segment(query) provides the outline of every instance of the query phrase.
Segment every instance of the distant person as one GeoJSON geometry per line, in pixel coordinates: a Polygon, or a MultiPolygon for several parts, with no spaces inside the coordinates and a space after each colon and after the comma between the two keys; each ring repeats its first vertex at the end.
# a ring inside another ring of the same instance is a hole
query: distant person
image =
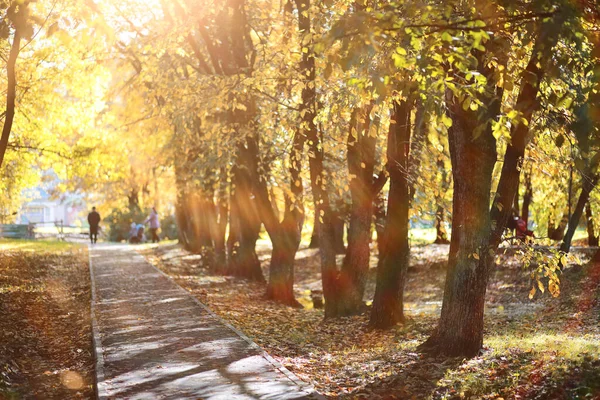
{"type": "Polygon", "coordinates": [[[135,239],[135,243],[141,243],[145,242],[144,232],[145,228],[143,224],[137,224],[136,227],[137,233],[135,239]]]}
{"type": "Polygon", "coordinates": [[[157,233],[159,228],[160,228],[159,216],[157,211],[155,207],[153,207],[151,212],[149,216],[146,220],[145,223],[149,223],[152,243],[157,243],[159,242],[159,238],[157,233]]]}
{"type": "Polygon", "coordinates": [[[88,214],[88,221],[90,228],[90,240],[92,244],[97,242],[97,237],[98,233],[99,225],[101,218],[99,214],[96,210],[96,207],[92,207],[92,211],[88,214]]]}
{"type": "Polygon", "coordinates": [[[134,238],[138,237],[137,236],[137,225],[133,220],[130,226],[129,236],[128,239],[130,243],[134,243],[134,238]]]}
{"type": "Polygon", "coordinates": [[[523,242],[527,242],[527,238],[529,237],[534,238],[534,232],[530,230],[527,229],[527,224],[524,220],[519,217],[518,216],[515,222],[516,228],[515,227],[516,238],[519,240],[523,242]]]}

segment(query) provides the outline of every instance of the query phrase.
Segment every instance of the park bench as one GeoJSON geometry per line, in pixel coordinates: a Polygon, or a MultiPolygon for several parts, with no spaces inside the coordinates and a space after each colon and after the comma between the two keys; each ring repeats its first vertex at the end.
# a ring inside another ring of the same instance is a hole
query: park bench
{"type": "Polygon", "coordinates": [[[32,238],[33,234],[32,230],[29,225],[23,224],[0,224],[0,238],[14,238],[23,239],[32,238]]]}

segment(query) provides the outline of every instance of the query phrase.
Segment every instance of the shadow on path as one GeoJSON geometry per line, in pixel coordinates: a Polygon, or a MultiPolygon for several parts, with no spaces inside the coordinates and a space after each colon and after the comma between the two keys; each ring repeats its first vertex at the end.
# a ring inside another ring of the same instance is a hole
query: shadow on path
{"type": "Polygon", "coordinates": [[[202,306],[190,295],[148,263],[128,245],[103,245],[93,246],[90,251],[91,268],[95,294],[94,304],[97,327],[95,334],[101,340],[98,388],[99,398],[156,399],[303,399],[320,398],[312,389],[261,351],[257,346],[225,324],[202,306]]]}

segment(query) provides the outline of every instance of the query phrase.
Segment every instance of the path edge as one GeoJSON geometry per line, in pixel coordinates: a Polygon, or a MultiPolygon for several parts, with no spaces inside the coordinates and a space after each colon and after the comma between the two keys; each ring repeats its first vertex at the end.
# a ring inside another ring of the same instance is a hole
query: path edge
{"type": "Polygon", "coordinates": [[[96,315],[95,302],[96,304],[96,293],[94,273],[92,259],[92,246],[88,243],[88,262],[90,275],[91,295],[91,302],[90,309],[92,325],[92,337],[93,351],[95,362],[95,368],[94,391],[97,400],[108,400],[108,394],[106,388],[104,368],[104,357],[96,315]]]}
{"type": "Polygon", "coordinates": [[[309,383],[302,380],[297,376],[276,360],[250,338],[230,323],[215,313],[207,306],[203,303],[192,293],[184,288],[176,282],[174,278],[167,274],[148,260],[145,256],[136,251],[136,253],[145,259],[148,264],[173,283],[177,288],[188,296],[211,316],[234,332],[245,341],[253,348],[259,352],[259,354],[275,367],[279,371],[308,395],[318,400],[325,400],[326,398],[317,392],[315,388],[309,383]]]}

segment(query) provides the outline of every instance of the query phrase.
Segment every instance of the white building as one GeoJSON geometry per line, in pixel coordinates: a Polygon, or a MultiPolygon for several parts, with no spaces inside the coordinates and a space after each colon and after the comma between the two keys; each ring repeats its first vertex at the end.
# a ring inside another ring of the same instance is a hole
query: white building
{"type": "Polygon", "coordinates": [[[82,212],[86,209],[84,201],[79,196],[71,195],[64,195],[54,200],[45,189],[39,187],[28,191],[26,196],[32,200],[23,205],[20,211],[18,221],[22,224],[36,223],[37,224],[57,224],[61,223],[65,226],[76,226],[81,225],[82,219],[82,212]]]}

